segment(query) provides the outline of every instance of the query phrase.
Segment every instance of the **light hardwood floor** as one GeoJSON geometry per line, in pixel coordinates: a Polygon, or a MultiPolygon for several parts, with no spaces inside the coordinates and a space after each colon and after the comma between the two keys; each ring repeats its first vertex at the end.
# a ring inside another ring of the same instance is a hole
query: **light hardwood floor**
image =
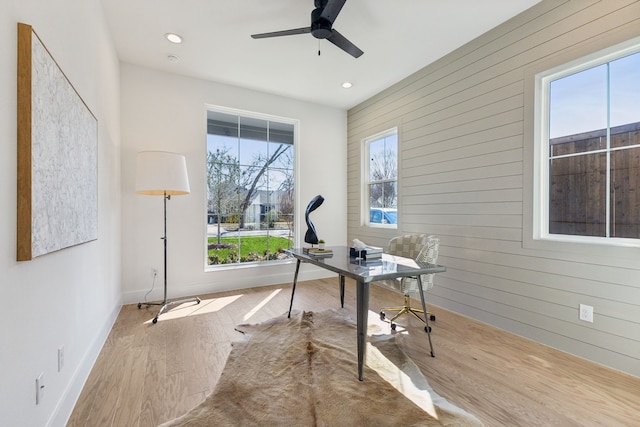
{"type": "MultiPolygon", "coordinates": [[[[633,426],[640,422],[640,378],[623,374],[535,343],[437,307],[430,307],[437,317],[432,334],[436,357],[429,357],[426,334],[417,320],[403,315],[396,332],[402,347],[419,366],[436,392],[452,403],[474,414],[488,426],[633,426]]],[[[154,426],[182,414],[203,400],[215,386],[231,348],[231,342],[241,337],[233,328],[237,324],[261,322],[284,313],[288,310],[291,286],[283,285],[204,295],[200,305],[186,304],[162,315],[156,325],[150,323],[158,307],[137,309],[136,304],[123,307],[87,381],[69,421],[68,426],[154,426]]],[[[293,310],[320,310],[339,307],[338,279],[324,279],[299,283],[293,310]]],[[[390,334],[389,324],[380,322],[377,313],[380,307],[401,304],[402,296],[374,285],[371,290],[369,326],[390,334]]],[[[345,307],[355,318],[355,283],[347,279],[345,307]]]]}

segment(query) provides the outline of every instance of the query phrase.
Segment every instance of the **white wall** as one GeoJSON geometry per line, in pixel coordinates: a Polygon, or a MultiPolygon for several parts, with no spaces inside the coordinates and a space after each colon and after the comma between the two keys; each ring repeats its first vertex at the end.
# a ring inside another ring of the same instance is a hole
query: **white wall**
{"type": "Polygon", "coordinates": [[[0,424],[4,426],[61,426],[65,424],[84,382],[121,306],[120,267],[119,66],[98,0],[53,0],[47,1],[25,0],[0,0],[0,95],[0,207],[0,292],[2,303],[0,314],[0,424]],[[20,263],[16,262],[16,116],[17,21],[32,26],[98,120],[99,134],[99,231],[98,240],[20,263]],[[40,405],[35,405],[35,377],[45,372],[45,397],[40,405]],[[65,366],[61,372],[57,372],[57,348],[62,345],[65,349],[65,366]]]}
{"type": "Polygon", "coordinates": [[[429,299],[433,303],[602,364],[640,376],[640,249],[601,245],[570,245],[557,242],[531,242],[532,238],[533,132],[533,76],[537,73],[640,35],[640,1],[546,0],[348,111],[349,238],[358,237],[383,245],[395,233],[423,232],[437,234],[441,239],[439,262],[447,267],[447,272],[438,275],[429,299]],[[394,124],[400,128],[399,229],[393,233],[362,227],[359,221],[361,139],[394,124]],[[594,323],[585,323],[578,319],[579,303],[594,306],[594,323]]]}
{"type": "MultiPolygon", "coordinates": [[[[294,264],[237,268],[221,268],[212,272],[205,272],[205,169],[206,105],[217,105],[299,120],[299,143],[296,147],[297,159],[298,218],[301,233],[305,232],[304,209],[309,200],[318,193],[325,197],[325,203],[313,213],[312,219],[320,235],[330,244],[346,244],[346,111],[293,100],[240,88],[176,75],[122,63],[121,70],[122,139],[122,265],[123,297],[126,303],[141,302],[152,284],[151,269],[156,267],[160,273],[148,300],[162,299],[163,246],[160,238],[163,233],[162,197],[135,195],[136,152],[147,150],[178,151],[186,156],[192,194],[173,197],[168,203],[168,265],[169,297],[196,295],[224,290],[292,282],[294,264]]],[[[301,279],[327,276],[327,272],[306,265],[301,271],[301,279]]]]}

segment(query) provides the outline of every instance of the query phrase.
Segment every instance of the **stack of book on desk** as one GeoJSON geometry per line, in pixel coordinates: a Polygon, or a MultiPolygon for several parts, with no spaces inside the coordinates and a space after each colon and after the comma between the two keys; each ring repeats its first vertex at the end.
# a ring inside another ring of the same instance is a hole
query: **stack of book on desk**
{"type": "Polygon", "coordinates": [[[333,251],[332,250],[327,248],[323,249],[315,248],[305,248],[304,247],[303,252],[307,253],[311,256],[318,257],[329,257],[333,255],[333,251]]]}
{"type": "Polygon", "coordinates": [[[373,260],[382,258],[383,249],[381,247],[367,246],[363,249],[359,249],[351,247],[350,250],[350,257],[358,257],[367,260],[373,260]]]}

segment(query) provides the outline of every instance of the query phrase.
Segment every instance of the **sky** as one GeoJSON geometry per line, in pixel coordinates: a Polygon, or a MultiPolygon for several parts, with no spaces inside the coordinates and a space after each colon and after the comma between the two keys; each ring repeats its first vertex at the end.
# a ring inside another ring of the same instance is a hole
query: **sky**
{"type": "Polygon", "coordinates": [[[612,127],[635,122],[640,122],[640,52],[613,61],[551,82],[550,101],[550,138],[575,134],[606,128],[607,124],[607,72],[610,76],[610,108],[611,112],[610,123],[612,127]]]}

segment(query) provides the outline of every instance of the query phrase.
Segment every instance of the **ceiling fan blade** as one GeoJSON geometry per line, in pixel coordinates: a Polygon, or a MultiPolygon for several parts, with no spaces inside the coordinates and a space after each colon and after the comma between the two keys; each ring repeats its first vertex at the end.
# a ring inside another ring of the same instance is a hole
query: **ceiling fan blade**
{"type": "Polygon", "coordinates": [[[257,39],[274,37],[294,35],[310,33],[311,31],[311,27],[304,27],[295,29],[279,31],[266,33],[256,34],[251,35],[252,39],[257,39]]]}
{"type": "Polygon", "coordinates": [[[328,0],[327,4],[326,4],[321,13],[320,16],[321,17],[328,20],[332,25],[340,12],[346,1],[347,0],[328,0]]]}
{"type": "Polygon", "coordinates": [[[360,57],[364,52],[343,36],[336,30],[332,28],[332,35],[325,40],[327,40],[346,52],[356,58],[360,57]]]}

